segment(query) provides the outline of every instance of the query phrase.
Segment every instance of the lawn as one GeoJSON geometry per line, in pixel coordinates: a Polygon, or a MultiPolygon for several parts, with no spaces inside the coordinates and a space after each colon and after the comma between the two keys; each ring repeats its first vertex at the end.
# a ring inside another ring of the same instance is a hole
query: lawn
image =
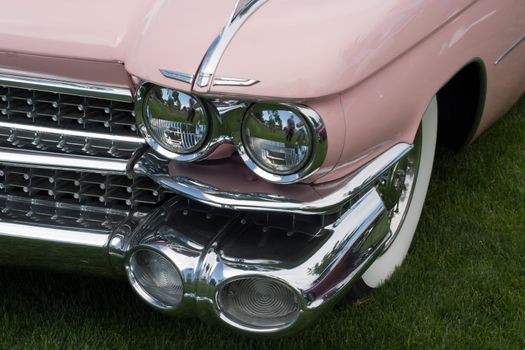
{"type": "Polygon", "coordinates": [[[152,348],[305,349],[343,348],[348,349],[415,348],[517,349],[525,346],[525,97],[510,113],[461,154],[440,149],[437,159],[426,205],[412,248],[405,263],[384,287],[352,305],[342,306],[330,313],[316,326],[294,337],[277,340],[253,339],[233,334],[221,327],[208,325],[192,319],[171,319],[155,313],[135,297],[126,282],[41,272],[10,269],[0,270],[0,349],[35,348],[79,349],[126,348],[148,349],[152,348]]]}

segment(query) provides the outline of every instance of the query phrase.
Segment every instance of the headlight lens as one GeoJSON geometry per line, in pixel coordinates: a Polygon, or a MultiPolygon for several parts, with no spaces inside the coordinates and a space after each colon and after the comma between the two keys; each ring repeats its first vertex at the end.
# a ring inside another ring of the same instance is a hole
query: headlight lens
{"type": "Polygon", "coordinates": [[[258,278],[256,277],[237,280],[226,284],[220,291],[218,297],[218,302],[222,310],[228,318],[235,322],[252,327],[261,328],[268,328],[283,327],[292,323],[297,319],[300,309],[295,293],[287,286],[281,282],[266,278],[258,278]]]}
{"type": "Polygon", "coordinates": [[[160,253],[151,250],[139,249],[133,253],[130,257],[128,265],[128,276],[132,285],[141,296],[151,303],[164,307],[175,307],[179,305],[183,297],[183,283],[180,274],[174,265],[160,253]]]}
{"type": "Polygon", "coordinates": [[[243,143],[250,158],[260,167],[266,171],[278,175],[288,175],[299,171],[307,162],[312,152],[312,134],[308,124],[300,112],[288,106],[267,104],[260,103],[253,106],[247,111],[242,124],[242,135],[243,143]]]}
{"type": "Polygon", "coordinates": [[[151,136],[162,147],[171,152],[179,154],[186,154],[194,152],[201,148],[206,140],[209,130],[209,121],[203,104],[195,97],[180,91],[161,87],[155,86],[150,89],[145,98],[143,111],[145,124],[151,136]]]}

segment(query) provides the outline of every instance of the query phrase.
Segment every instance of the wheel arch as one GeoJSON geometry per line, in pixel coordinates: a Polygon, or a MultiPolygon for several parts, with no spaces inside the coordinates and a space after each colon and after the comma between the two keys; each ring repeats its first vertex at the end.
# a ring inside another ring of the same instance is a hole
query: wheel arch
{"type": "Polygon", "coordinates": [[[478,128],[484,109],[486,97],[487,83],[486,67],[484,63],[481,59],[476,59],[471,61],[461,68],[437,93],[438,107],[438,146],[458,150],[462,149],[472,141],[478,128]]]}

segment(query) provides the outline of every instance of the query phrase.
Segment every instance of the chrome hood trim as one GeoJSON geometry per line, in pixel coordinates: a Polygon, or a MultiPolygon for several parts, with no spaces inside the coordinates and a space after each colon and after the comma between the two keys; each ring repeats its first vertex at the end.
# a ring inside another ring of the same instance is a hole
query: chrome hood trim
{"type": "MultiPolygon", "coordinates": [[[[237,0],[232,13],[226,25],[219,36],[217,36],[210,46],[204,57],[197,74],[196,83],[198,87],[204,88],[209,87],[221,59],[227,47],[239,29],[252,14],[269,0],[237,0]]],[[[251,78],[246,80],[252,82],[251,78]]],[[[242,86],[246,86],[246,84],[239,84],[242,86]]],[[[257,81],[254,81],[251,85],[257,81]]]]}
{"type": "Polygon", "coordinates": [[[99,85],[68,81],[22,76],[7,74],[0,74],[0,84],[19,88],[32,89],[56,93],[61,93],[79,96],[83,96],[96,98],[100,98],[122,102],[133,102],[132,92],[129,89],[123,88],[99,85]]]}

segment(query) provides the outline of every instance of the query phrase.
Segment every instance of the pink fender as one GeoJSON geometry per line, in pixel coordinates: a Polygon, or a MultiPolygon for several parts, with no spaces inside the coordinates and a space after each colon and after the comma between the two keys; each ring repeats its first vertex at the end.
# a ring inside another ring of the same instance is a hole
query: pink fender
{"type": "Polygon", "coordinates": [[[477,136],[506,111],[519,97],[525,90],[525,67],[522,59],[525,55],[525,47],[519,47],[500,64],[495,65],[496,60],[519,38],[525,33],[525,6],[512,6],[513,0],[501,1],[496,7],[492,1],[479,1],[431,36],[375,74],[341,94],[347,130],[344,149],[339,163],[331,174],[321,180],[325,181],[335,179],[354,170],[362,165],[369,159],[400,141],[412,142],[422,115],[432,97],[449,79],[469,62],[476,61],[483,65],[486,73],[486,97],[484,109],[476,135],[477,136]],[[509,21],[516,25],[509,26],[509,21]]]}
{"type": "Polygon", "coordinates": [[[424,1],[402,0],[389,1],[379,0],[358,1],[336,0],[321,5],[318,0],[284,0],[267,2],[252,15],[235,36],[219,64],[216,75],[220,76],[256,79],[259,83],[244,89],[215,86],[212,93],[235,93],[262,96],[276,96],[289,99],[308,99],[339,93],[362,81],[426,38],[452,18],[476,1],[472,0],[428,0],[424,1]]]}

